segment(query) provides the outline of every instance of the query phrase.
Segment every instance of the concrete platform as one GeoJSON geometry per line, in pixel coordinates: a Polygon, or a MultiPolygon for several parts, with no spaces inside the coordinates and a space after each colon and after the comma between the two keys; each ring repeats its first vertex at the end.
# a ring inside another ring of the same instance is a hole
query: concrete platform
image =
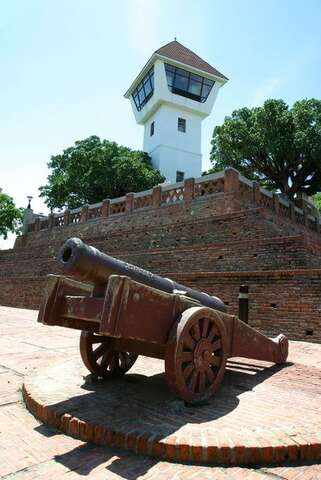
{"type": "Polygon", "coordinates": [[[141,357],[125,376],[116,380],[94,381],[78,357],[66,358],[26,378],[24,382],[23,393],[26,404],[38,419],[60,429],[68,435],[98,444],[122,448],[172,461],[232,465],[265,465],[290,461],[315,460],[321,458],[321,383],[320,346],[296,342],[291,342],[289,362],[282,367],[268,363],[235,358],[229,361],[223,383],[217,395],[207,405],[195,407],[188,406],[171,394],[166,384],[163,361],[141,357]],[[314,354],[314,366],[301,363],[304,356],[314,354]]]}

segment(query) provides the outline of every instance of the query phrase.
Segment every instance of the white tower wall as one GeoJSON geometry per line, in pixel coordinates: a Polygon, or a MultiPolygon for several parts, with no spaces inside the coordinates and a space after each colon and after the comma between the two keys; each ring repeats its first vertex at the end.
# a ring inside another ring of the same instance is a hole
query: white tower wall
{"type": "Polygon", "coordinates": [[[202,171],[201,136],[201,124],[203,119],[210,115],[220,88],[228,79],[220,74],[198,57],[183,46],[175,41],[170,44],[183,53],[180,60],[170,56],[162,55],[163,49],[159,50],[152,56],[124,96],[130,100],[137,124],[144,125],[144,132],[143,149],[151,155],[153,165],[166,177],[167,182],[173,183],[177,182],[176,173],[180,172],[184,174],[184,178],[200,176],[202,171]],[[205,101],[197,101],[187,95],[173,93],[168,85],[165,68],[165,63],[177,68],[214,82],[213,86],[205,101]],[[138,108],[133,98],[133,92],[141,88],[142,83],[146,79],[153,68],[154,88],[153,93],[148,100],[142,107],[138,108]],[[185,132],[178,130],[178,118],[184,119],[186,127],[185,132]],[[185,58],[194,58],[194,65],[184,63],[185,58]],[[151,125],[154,121],[154,132],[151,136],[151,125]]]}
{"type": "Polygon", "coordinates": [[[155,113],[150,116],[144,126],[144,135],[143,150],[150,153],[154,167],[158,169],[166,177],[166,181],[172,183],[176,183],[176,171],[183,172],[185,178],[193,176],[200,176],[202,168],[201,141],[201,125],[202,119],[199,115],[168,105],[162,104],[155,113]],[[178,130],[178,118],[185,119],[186,131],[184,132],[178,130]],[[154,121],[154,134],[151,136],[151,125],[154,121]]]}

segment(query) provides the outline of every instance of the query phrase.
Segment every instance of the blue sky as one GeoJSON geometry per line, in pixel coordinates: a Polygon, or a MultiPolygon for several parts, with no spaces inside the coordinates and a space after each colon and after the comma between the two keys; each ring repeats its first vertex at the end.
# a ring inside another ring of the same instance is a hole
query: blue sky
{"type": "MultiPolygon", "coordinates": [[[[12,195],[19,206],[25,206],[27,195],[34,195],[33,206],[35,210],[45,212],[44,204],[37,198],[39,185],[44,184],[48,173],[46,163],[52,154],[56,154],[75,141],[93,134],[135,148],[142,148],[143,128],[136,125],[129,101],[122,98],[125,91],[154,50],[177,37],[179,41],[197,53],[231,79],[221,90],[211,116],[204,121],[202,146],[204,169],[209,166],[210,139],[214,126],[223,122],[224,117],[238,107],[261,105],[266,98],[283,98],[290,104],[299,99],[312,97],[321,98],[321,0],[192,0],[91,0],[31,0],[25,1],[11,0],[0,5],[0,54],[1,64],[0,87],[0,188],[12,195]]],[[[1,245],[10,246],[10,241],[1,245]]]]}

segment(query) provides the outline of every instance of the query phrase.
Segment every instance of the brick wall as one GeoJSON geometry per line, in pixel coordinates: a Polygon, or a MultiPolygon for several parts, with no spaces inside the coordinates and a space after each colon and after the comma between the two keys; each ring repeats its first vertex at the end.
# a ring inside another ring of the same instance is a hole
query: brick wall
{"type": "Polygon", "coordinates": [[[317,269],[302,269],[260,272],[236,272],[176,274],[175,278],[179,281],[214,295],[220,295],[223,300],[228,303],[228,313],[237,314],[238,310],[237,298],[239,285],[244,284],[249,285],[249,324],[269,335],[276,335],[281,332],[287,334],[291,339],[321,342],[321,268],[317,269]]]}
{"type": "MultiPolygon", "coordinates": [[[[226,301],[231,312],[237,313],[237,297],[239,285],[244,282],[250,286],[250,323],[265,332],[273,334],[282,331],[292,338],[320,341],[320,320],[321,298],[319,286],[320,274],[321,244],[318,233],[307,229],[307,216],[304,223],[293,221],[295,213],[281,215],[279,208],[271,208],[261,198],[254,184],[252,194],[248,188],[238,186],[234,173],[232,178],[220,183],[218,189],[206,187],[210,193],[193,199],[185,195],[185,200],[133,209],[128,207],[128,199],[123,213],[97,218],[84,217],[79,217],[81,221],[60,226],[41,228],[38,221],[36,230],[28,233],[18,240],[14,249],[0,252],[0,304],[4,305],[33,308],[38,307],[47,273],[61,273],[56,257],[63,242],[71,236],[78,236],[101,250],[132,263],[167,276],[171,276],[194,287],[222,297],[226,301]],[[313,331],[313,335],[306,336],[306,331],[313,331]]],[[[135,199],[130,197],[131,207],[135,199]]],[[[71,217],[65,214],[64,219],[71,217]]]]}

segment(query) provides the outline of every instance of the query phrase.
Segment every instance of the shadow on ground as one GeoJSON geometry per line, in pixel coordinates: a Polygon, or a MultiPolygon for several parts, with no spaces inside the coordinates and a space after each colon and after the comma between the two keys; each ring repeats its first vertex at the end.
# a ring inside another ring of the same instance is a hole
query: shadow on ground
{"type": "Polygon", "coordinates": [[[86,476],[95,469],[101,465],[107,463],[106,467],[102,467],[124,479],[129,480],[135,480],[145,474],[161,460],[134,454],[119,449],[115,449],[95,446],[87,443],[76,448],[64,454],[55,456],[55,461],[59,462],[69,469],[76,472],[81,475],[86,476]]]}
{"type": "MultiPolygon", "coordinates": [[[[85,377],[85,382],[80,388],[84,393],[55,404],[51,405],[56,411],[68,414],[88,423],[103,425],[116,431],[127,433],[131,430],[149,436],[153,434],[157,434],[164,439],[178,430],[186,424],[197,424],[209,422],[223,417],[236,409],[239,403],[239,397],[243,392],[250,391],[276,373],[293,364],[276,365],[264,367],[260,362],[256,363],[252,361],[248,363],[232,359],[228,363],[224,380],[217,394],[206,404],[199,406],[190,406],[178,399],[169,391],[164,373],[151,376],[127,373],[124,377],[112,380],[97,381],[90,376],[85,377]]],[[[129,480],[133,480],[142,475],[159,461],[148,457],[136,456],[131,453],[85,444],[65,454],[55,457],[55,460],[72,470],[76,469],[79,474],[86,475],[95,468],[103,463],[107,462],[107,469],[129,480]],[[130,469],[127,463],[130,457],[130,469]]],[[[37,427],[39,431],[46,436],[51,435],[46,428],[37,427]]]]}

